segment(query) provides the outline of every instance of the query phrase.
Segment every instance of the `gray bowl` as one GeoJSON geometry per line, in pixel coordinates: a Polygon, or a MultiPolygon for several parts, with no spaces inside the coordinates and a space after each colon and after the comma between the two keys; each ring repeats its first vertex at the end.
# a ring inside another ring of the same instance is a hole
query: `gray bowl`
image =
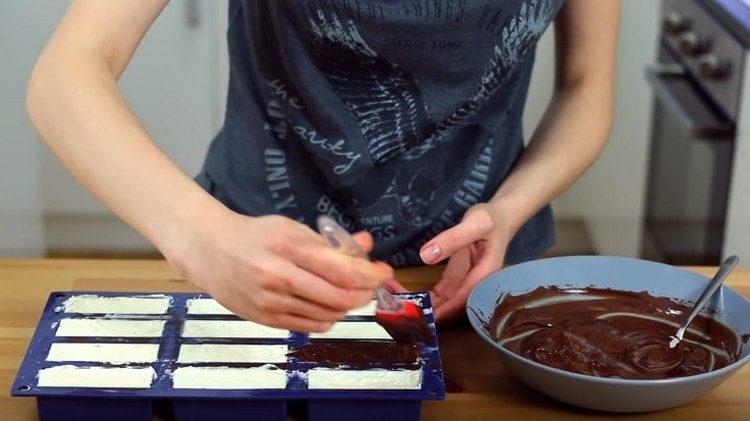
{"type": "MultiPolygon", "coordinates": [[[[659,380],[630,380],[583,375],[546,366],[512,353],[492,340],[485,327],[494,310],[499,297],[506,293],[515,295],[531,291],[540,286],[592,286],[631,291],[647,291],[653,295],[691,301],[696,299],[710,280],[701,275],[664,264],[628,258],[592,256],[576,256],[537,260],[516,265],[493,274],[476,286],[468,298],[467,312],[471,325],[487,343],[496,349],[503,363],[512,375],[527,385],[555,399],[574,405],[597,410],[620,412],[639,412],[661,410],[686,404],[703,395],[729,377],[750,360],[750,346],[744,346],[740,360],[724,368],[699,375],[659,380]]],[[[750,301],[724,285],[707,305],[719,311],[715,317],[741,335],[750,333],[750,301]]]]}

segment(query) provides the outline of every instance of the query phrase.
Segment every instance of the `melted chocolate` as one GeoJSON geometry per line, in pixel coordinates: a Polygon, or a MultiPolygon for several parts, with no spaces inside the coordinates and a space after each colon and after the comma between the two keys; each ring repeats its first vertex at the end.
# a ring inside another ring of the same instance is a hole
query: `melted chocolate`
{"type": "Polygon", "coordinates": [[[497,307],[487,326],[489,334],[504,347],[521,356],[552,367],[588,375],[632,379],[659,379],[695,375],[724,367],[739,359],[738,337],[731,329],[711,318],[700,315],[693,321],[683,341],[673,349],[669,347],[670,336],[691,309],[666,297],[654,297],[645,292],[631,292],[591,288],[561,289],[557,287],[541,287],[531,292],[517,296],[507,295],[497,307]]]}
{"type": "Polygon", "coordinates": [[[301,362],[315,363],[320,366],[329,367],[348,366],[354,368],[361,368],[377,366],[418,366],[419,348],[414,344],[408,345],[384,342],[355,342],[333,341],[314,341],[297,350],[289,353],[301,362]]]}

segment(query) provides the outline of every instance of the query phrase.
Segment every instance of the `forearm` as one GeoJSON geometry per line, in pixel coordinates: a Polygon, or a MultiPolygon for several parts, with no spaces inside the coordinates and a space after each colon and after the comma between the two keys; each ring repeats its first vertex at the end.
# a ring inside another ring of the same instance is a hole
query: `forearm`
{"type": "Polygon", "coordinates": [[[180,242],[183,228],[189,226],[199,212],[209,212],[220,205],[179,169],[153,142],[125,102],[116,84],[116,77],[105,59],[85,52],[66,52],[59,48],[53,48],[43,54],[34,70],[29,87],[27,106],[32,122],[51,149],[82,185],[117,214],[154,243],[164,252],[180,242]]]}
{"type": "Polygon", "coordinates": [[[588,82],[582,81],[572,86],[561,88],[555,94],[539,126],[533,136],[526,151],[514,169],[492,198],[491,203],[499,207],[508,218],[509,230],[513,233],[528,219],[568,187],[589,168],[603,148],[608,137],[612,122],[613,108],[613,89],[606,83],[595,81],[588,82]]]}
{"type": "Polygon", "coordinates": [[[555,69],[555,94],[525,153],[491,201],[506,221],[508,235],[512,236],[522,224],[569,186],[590,166],[604,147],[612,125],[614,96],[614,80],[620,9],[620,0],[567,0],[555,19],[556,64],[555,69]]]}

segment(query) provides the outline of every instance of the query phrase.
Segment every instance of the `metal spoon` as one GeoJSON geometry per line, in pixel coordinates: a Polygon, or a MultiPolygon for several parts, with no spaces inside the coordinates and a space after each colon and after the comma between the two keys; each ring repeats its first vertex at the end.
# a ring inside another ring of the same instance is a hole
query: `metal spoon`
{"type": "Polygon", "coordinates": [[[736,266],[739,262],[739,258],[733,254],[724,261],[711,281],[695,304],[692,310],[673,336],[669,344],[670,348],[676,347],[683,339],[685,333],[688,326],[699,313],[702,308],[736,266]]]}

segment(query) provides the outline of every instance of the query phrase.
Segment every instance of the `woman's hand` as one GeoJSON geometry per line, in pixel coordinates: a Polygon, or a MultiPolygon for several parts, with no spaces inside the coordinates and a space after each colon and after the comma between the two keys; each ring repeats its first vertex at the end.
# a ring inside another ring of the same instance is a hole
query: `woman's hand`
{"type": "MultiPolygon", "coordinates": [[[[374,288],[394,275],[392,269],[384,263],[372,263],[364,259],[346,256],[328,247],[320,236],[303,224],[281,216],[246,217],[225,209],[203,217],[199,227],[187,230],[192,234],[173,256],[165,253],[173,267],[194,283],[207,291],[224,306],[241,317],[274,327],[307,332],[327,331],[333,323],[343,318],[346,311],[365,304],[372,299],[374,288]]],[[[372,238],[361,232],[354,236],[366,251],[372,248],[372,238]]]]}
{"type": "Polygon", "coordinates": [[[469,208],[460,223],[436,236],[422,247],[420,254],[424,262],[431,265],[448,259],[447,265],[440,279],[430,293],[437,321],[445,321],[459,317],[463,312],[468,295],[476,284],[491,273],[501,269],[508,244],[515,231],[501,205],[486,203],[482,203],[469,208]]]}

